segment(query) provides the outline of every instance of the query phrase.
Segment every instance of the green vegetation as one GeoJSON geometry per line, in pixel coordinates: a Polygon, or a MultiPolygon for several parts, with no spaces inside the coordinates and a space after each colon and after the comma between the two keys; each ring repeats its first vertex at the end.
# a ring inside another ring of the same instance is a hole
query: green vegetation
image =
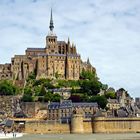
{"type": "Polygon", "coordinates": [[[114,94],[112,93],[106,93],[106,95],[105,96],[101,96],[97,94],[100,92],[100,89],[107,89],[108,86],[101,83],[94,72],[92,73],[88,71],[85,71],[83,70],[80,77],[82,79],[75,81],[77,80],[61,80],[58,78],[54,80],[48,79],[44,79],[35,80],[34,74],[31,74],[28,79],[27,82],[27,83],[24,89],[24,94],[22,98],[22,101],[27,102],[37,101],[44,102],[52,101],[56,102],[60,101],[63,97],[62,97],[58,94],[53,94],[52,90],[58,88],[56,89],[63,88],[70,88],[71,90],[71,96],[72,97],[68,98],[74,102],[97,102],[101,108],[105,108],[105,107],[107,103],[107,98],[114,98],[114,94]]]}
{"type": "MultiPolygon", "coordinates": [[[[116,98],[116,94],[114,89],[112,88],[108,88],[108,85],[104,84],[101,83],[96,75],[96,73],[94,72],[85,71],[83,70],[80,76],[80,80],[60,80],[59,77],[58,73],[56,73],[56,79],[47,79],[41,78],[43,79],[36,80],[35,74],[33,73],[30,74],[27,80],[26,85],[22,90],[23,92],[22,101],[27,102],[33,102],[37,101],[44,102],[52,101],[55,102],[59,102],[63,97],[56,93],[54,94],[52,89],[67,88],[71,89],[71,96],[72,97],[68,98],[74,102],[97,102],[98,104],[101,108],[105,108],[107,103],[107,99],[112,98],[110,99],[114,99],[116,98]],[[99,93],[102,89],[104,91],[104,95],[99,95],[99,93]]],[[[19,93],[19,89],[10,82],[8,81],[1,81],[0,84],[0,94],[3,95],[15,95],[19,93]]]]}
{"type": "Polygon", "coordinates": [[[100,96],[99,95],[97,96],[92,96],[90,99],[91,102],[97,102],[100,107],[104,109],[106,107],[107,101],[106,97],[104,95],[100,96]]]}
{"type": "Polygon", "coordinates": [[[20,93],[20,92],[19,88],[14,85],[13,85],[11,81],[3,80],[5,81],[0,81],[0,95],[16,95],[20,93]]]}
{"type": "Polygon", "coordinates": [[[109,98],[114,99],[116,98],[116,93],[114,92],[107,92],[105,95],[105,96],[108,100],[109,98]]]}
{"type": "Polygon", "coordinates": [[[96,73],[94,72],[86,71],[83,69],[80,75],[80,79],[86,80],[86,79],[90,80],[95,79],[99,79],[96,77],[96,73]]]}
{"type": "Polygon", "coordinates": [[[92,80],[86,80],[82,81],[80,86],[81,86],[82,91],[85,92],[90,96],[96,95],[100,92],[101,86],[102,84],[98,81],[94,79],[90,79],[92,80]]]}

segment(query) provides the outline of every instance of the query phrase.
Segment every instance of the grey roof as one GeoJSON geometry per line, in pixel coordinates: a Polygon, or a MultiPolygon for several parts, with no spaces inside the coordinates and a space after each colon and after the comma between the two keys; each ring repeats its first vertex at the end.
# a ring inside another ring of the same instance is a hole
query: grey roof
{"type": "Polygon", "coordinates": [[[14,121],[12,120],[7,120],[5,126],[10,127],[14,124],[14,121]]]}
{"type": "Polygon", "coordinates": [[[96,102],[92,103],[81,102],[77,103],[72,103],[72,101],[70,100],[63,100],[59,102],[52,102],[49,104],[48,105],[48,109],[60,109],[58,108],[62,109],[76,107],[98,107],[98,104],[96,102]]]}
{"type": "Polygon", "coordinates": [[[71,92],[71,89],[64,89],[60,88],[58,89],[50,89],[50,91],[55,92],[71,92]]]}
{"type": "Polygon", "coordinates": [[[37,51],[35,50],[43,51],[46,49],[44,48],[27,48],[26,52],[27,51],[37,51]]]}
{"type": "Polygon", "coordinates": [[[60,104],[60,107],[61,109],[66,108],[71,108],[72,106],[72,101],[70,100],[62,100],[60,104]]]}
{"type": "Polygon", "coordinates": [[[59,109],[60,105],[60,103],[58,102],[52,102],[48,105],[48,109],[59,109]]]}
{"type": "Polygon", "coordinates": [[[98,107],[98,106],[97,102],[91,103],[84,102],[80,102],[78,103],[73,103],[73,107],[79,107],[77,106],[84,107],[98,107]]]}
{"type": "Polygon", "coordinates": [[[99,111],[96,112],[94,116],[95,117],[103,117],[105,116],[101,113],[103,112],[99,110],[99,111]]]}
{"type": "Polygon", "coordinates": [[[48,54],[42,53],[44,54],[38,54],[38,56],[66,56],[66,54],[48,54]]]}
{"type": "Polygon", "coordinates": [[[66,42],[64,41],[57,41],[58,44],[66,44],[66,42]]]}
{"type": "Polygon", "coordinates": [[[120,108],[117,112],[118,117],[127,117],[128,115],[128,114],[125,110],[121,109],[120,108]]]}
{"type": "Polygon", "coordinates": [[[110,103],[118,103],[119,104],[118,100],[116,99],[108,99],[107,101],[110,103]]]}

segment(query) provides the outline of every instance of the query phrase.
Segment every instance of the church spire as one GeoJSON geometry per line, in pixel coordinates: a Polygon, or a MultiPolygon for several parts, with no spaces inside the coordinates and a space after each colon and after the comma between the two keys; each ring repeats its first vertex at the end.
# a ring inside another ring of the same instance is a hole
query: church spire
{"type": "Polygon", "coordinates": [[[87,62],[87,64],[90,64],[90,61],[88,57],[87,62]]]}
{"type": "Polygon", "coordinates": [[[52,32],[54,27],[53,22],[52,9],[51,7],[51,11],[50,22],[50,26],[49,27],[51,32],[52,32]]]}

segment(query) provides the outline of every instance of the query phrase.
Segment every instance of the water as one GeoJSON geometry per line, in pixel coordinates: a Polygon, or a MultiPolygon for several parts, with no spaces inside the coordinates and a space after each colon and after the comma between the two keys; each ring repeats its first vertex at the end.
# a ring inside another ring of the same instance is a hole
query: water
{"type": "Polygon", "coordinates": [[[24,136],[20,138],[16,138],[16,140],[140,140],[140,134],[138,133],[128,133],[130,134],[126,133],[128,134],[52,134],[36,135],[24,135],[24,136]]]}

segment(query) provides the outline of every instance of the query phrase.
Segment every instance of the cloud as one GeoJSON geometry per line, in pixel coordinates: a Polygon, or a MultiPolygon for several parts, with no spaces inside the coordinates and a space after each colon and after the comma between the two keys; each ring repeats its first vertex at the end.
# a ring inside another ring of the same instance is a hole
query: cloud
{"type": "Polygon", "coordinates": [[[122,87],[126,88],[132,96],[139,96],[140,78],[140,62],[139,64],[140,56],[140,26],[139,22],[140,18],[140,0],[93,0],[83,0],[79,1],[73,0],[69,1],[65,0],[60,1],[56,0],[0,0],[0,35],[1,33],[0,42],[0,63],[10,62],[11,57],[15,54],[24,54],[25,49],[28,47],[45,47],[45,37],[48,33],[49,20],[50,16],[50,8],[53,8],[54,21],[55,31],[57,35],[59,40],[63,40],[67,41],[67,38],[70,37],[71,41],[75,43],[79,52],[85,61],[89,56],[92,64],[96,67],[98,75],[103,82],[115,87],[116,89],[122,87]]]}

